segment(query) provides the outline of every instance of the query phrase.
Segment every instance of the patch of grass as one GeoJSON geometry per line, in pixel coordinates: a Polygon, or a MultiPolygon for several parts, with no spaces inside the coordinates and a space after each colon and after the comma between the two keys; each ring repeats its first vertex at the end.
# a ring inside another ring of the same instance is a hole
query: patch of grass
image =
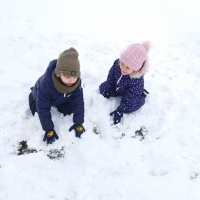
{"type": "Polygon", "coordinates": [[[194,180],[198,178],[199,177],[199,173],[198,172],[194,172],[190,174],[190,180],[194,180]]]}
{"type": "Polygon", "coordinates": [[[63,146],[60,150],[58,149],[51,149],[47,155],[51,160],[59,160],[60,158],[64,158],[65,156],[65,151],[63,146]]]}
{"type": "Polygon", "coordinates": [[[18,154],[19,155],[21,155],[33,153],[37,153],[37,150],[35,149],[29,149],[28,146],[27,141],[21,141],[20,143],[19,141],[18,154]]]}
{"type": "Polygon", "coordinates": [[[134,138],[135,138],[139,137],[140,139],[140,141],[146,138],[144,137],[146,136],[148,132],[146,128],[145,128],[143,125],[140,129],[135,131],[135,136],[131,136],[134,138]]]}
{"type": "Polygon", "coordinates": [[[93,128],[93,132],[97,135],[99,135],[99,137],[101,140],[102,136],[98,127],[99,126],[94,126],[93,128]]]}

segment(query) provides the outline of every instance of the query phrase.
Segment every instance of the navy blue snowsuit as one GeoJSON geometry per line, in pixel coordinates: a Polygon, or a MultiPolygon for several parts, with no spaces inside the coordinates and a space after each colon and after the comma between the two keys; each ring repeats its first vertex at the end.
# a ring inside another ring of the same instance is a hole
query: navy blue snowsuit
{"type": "Polygon", "coordinates": [[[48,68],[47,68],[45,73],[38,79],[35,85],[32,89],[32,95],[36,103],[36,107],[42,127],[44,131],[54,129],[54,125],[52,120],[51,113],[50,111],[52,106],[58,107],[61,105],[70,105],[73,113],[73,122],[76,124],[82,124],[84,121],[84,105],[83,90],[81,86],[81,81],[80,83],[76,89],[72,92],[68,93],[62,93],[58,92],[54,85],[53,80],[53,76],[55,71],[57,60],[52,60],[49,64],[48,68]]]}
{"type": "Polygon", "coordinates": [[[144,79],[142,75],[140,78],[133,78],[128,75],[124,75],[122,76],[119,64],[119,59],[116,59],[114,63],[110,70],[106,81],[102,83],[99,87],[100,93],[104,96],[110,98],[108,97],[113,97],[122,96],[121,101],[118,110],[122,111],[124,113],[129,113],[133,112],[137,110],[142,106],[144,105],[145,101],[145,95],[143,94],[144,90],[144,79]]]}

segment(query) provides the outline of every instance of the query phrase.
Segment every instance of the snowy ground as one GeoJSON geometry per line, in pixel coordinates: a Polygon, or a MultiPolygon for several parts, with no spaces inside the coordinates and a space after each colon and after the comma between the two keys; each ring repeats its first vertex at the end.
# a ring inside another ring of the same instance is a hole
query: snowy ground
{"type": "Polygon", "coordinates": [[[196,27],[199,20],[196,10],[197,0],[190,1],[193,6],[189,7],[189,3],[177,13],[179,1],[175,4],[170,0],[168,4],[159,4],[156,0],[148,1],[149,9],[143,9],[148,16],[138,19],[143,1],[139,4],[135,3],[139,8],[134,15],[138,22],[132,22],[135,26],[127,33],[126,28],[130,21],[131,14],[123,15],[119,12],[132,11],[129,6],[130,1],[103,1],[96,4],[92,1],[87,0],[85,4],[77,1],[48,1],[0,0],[0,23],[1,27],[0,40],[1,63],[0,68],[0,163],[0,200],[46,199],[69,200],[171,200],[200,200],[200,131],[199,127],[200,115],[199,91],[200,79],[200,31],[196,27]],[[50,61],[58,57],[59,53],[72,46],[79,50],[85,101],[85,132],[81,139],[75,138],[74,133],[67,131],[72,124],[72,116],[65,117],[52,108],[52,115],[56,130],[60,138],[53,144],[49,146],[42,142],[43,132],[37,115],[33,118],[28,108],[28,99],[29,89],[44,72],[50,61]],[[145,76],[145,87],[150,93],[146,100],[146,104],[138,111],[132,114],[124,116],[123,124],[113,125],[109,113],[117,107],[119,99],[104,99],[98,92],[98,87],[106,78],[108,70],[123,48],[134,42],[140,42],[149,38],[152,42],[149,71],[145,76]],[[158,20],[158,9],[165,7],[161,15],[162,19],[158,20]],[[26,153],[23,152],[19,143],[23,143],[26,153]],[[177,22],[186,22],[177,28],[177,22]],[[108,26],[114,22],[111,31],[108,26]],[[191,8],[194,14],[188,15],[191,8]],[[93,9],[90,13],[89,4],[93,9]],[[136,135],[143,132],[143,136],[136,135]],[[140,29],[145,30],[141,34],[140,29]],[[69,9],[74,8],[76,12],[69,9]],[[92,24],[95,30],[91,29],[92,24]],[[143,27],[145,23],[149,25],[143,27]]]}

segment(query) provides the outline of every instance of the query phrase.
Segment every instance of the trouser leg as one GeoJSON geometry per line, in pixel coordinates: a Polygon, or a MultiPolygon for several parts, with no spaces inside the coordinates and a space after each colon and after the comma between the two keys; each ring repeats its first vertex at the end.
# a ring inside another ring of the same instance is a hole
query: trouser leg
{"type": "Polygon", "coordinates": [[[33,97],[32,92],[29,94],[29,106],[33,116],[35,115],[35,112],[37,112],[36,105],[36,103],[33,97]]]}

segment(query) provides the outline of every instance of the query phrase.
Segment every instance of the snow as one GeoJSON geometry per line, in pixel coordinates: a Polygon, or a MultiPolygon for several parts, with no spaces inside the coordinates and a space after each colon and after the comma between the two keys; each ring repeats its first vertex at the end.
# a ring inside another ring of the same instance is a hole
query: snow
{"type": "Polygon", "coordinates": [[[196,0],[185,1],[175,0],[162,1],[154,0],[131,1],[105,0],[100,1],[58,0],[27,1],[23,0],[0,0],[0,52],[1,56],[0,75],[0,173],[0,200],[19,200],[25,199],[88,200],[148,200],[200,200],[200,132],[199,128],[200,114],[199,92],[200,79],[200,29],[199,25],[200,15],[198,10],[200,3],[196,0]],[[52,108],[52,117],[55,124],[55,128],[60,138],[54,143],[48,146],[42,141],[43,133],[37,114],[33,118],[28,108],[28,96],[31,87],[44,72],[50,61],[58,57],[59,53],[72,46],[78,50],[80,57],[85,103],[85,132],[81,139],[75,137],[75,133],[67,131],[72,124],[72,116],[63,117],[56,109],[52,108]],[[118,105],[119,99],[112,98],[108,100],[102,97],[98,91],[98,87],[106,78],[108,71],[119,54],[128,44],[150,40],[152,44],[150,55],[150,70],[145,76],[145,88],[150,92],[143,107],[133,114],[124,115],[123,124],[113,125],[112,119],[109,115],[118,105]],[[18,150],[22,141],[27,141],[29,153],[20,155],[18,150]],[[144,138],[134,134],[143,127],[144,138]]]}

